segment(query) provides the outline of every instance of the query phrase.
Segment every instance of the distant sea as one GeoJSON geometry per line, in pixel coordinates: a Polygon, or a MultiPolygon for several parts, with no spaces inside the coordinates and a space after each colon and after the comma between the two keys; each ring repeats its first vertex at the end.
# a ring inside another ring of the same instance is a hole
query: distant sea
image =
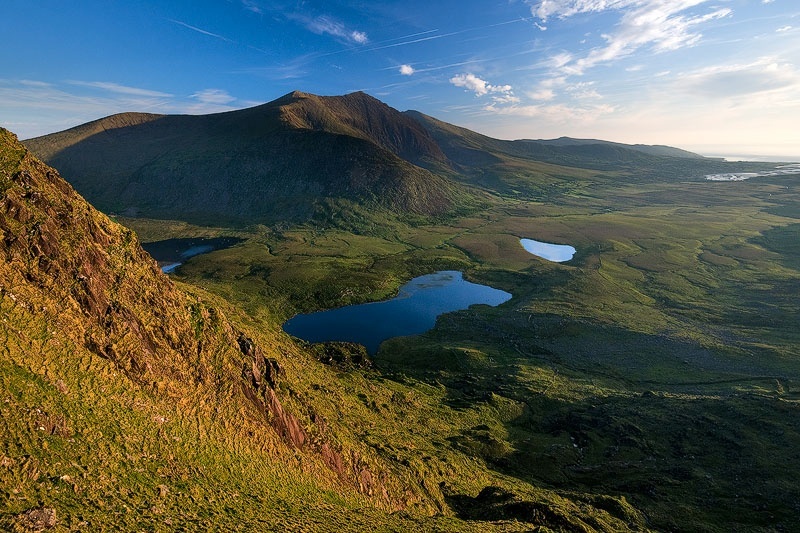
{"type": "Polygon", "coordinates": [[[750,154],[744,155],[739,154],[735,155],[700,154],[710,158],[723,159],[730,162],[747,162],[745,161],[754,162],[800,162],[800,156],[779,156],[771,155],[767,156],[763,155],[754,155],[750,154]]]}

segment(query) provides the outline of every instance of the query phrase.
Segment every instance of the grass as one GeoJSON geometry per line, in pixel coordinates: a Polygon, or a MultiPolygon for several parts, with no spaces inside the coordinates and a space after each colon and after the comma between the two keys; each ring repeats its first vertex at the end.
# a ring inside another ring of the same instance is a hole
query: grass
{"type": "MultiPolygon", "coordinates": [[[[275,325],[297,312],[386,298],[412,276],[448,267],[465,271],[468,277],[514,293],[513,300],[495,309],[479,307],[441,317],[431,333],[386,341],[376,358],[378,371],[352,371],[339,379],[362,381],[371,392],[362,398],[365,409],[402,425],[353,415],[362,439],[396,461],[412,463],[425,480],[440,480],[455,494],[470,494],[472,507],[490,504],[476,495],[480,488],[504,480],[516,494],[538,494],[544,488],[568,491],[572,500],[612,497],[636,507],[654,529],[712,531],[795,528],[797,491],[792,481],[800,469],[794,454],[800,435],[798,420],[797,301],[796,223],[779,213],[797,201],[793,176],[777,185],[768,180],[739,183],[680,182],[612,183],[599,179],[556,191],[546,202],[516,192],[480,214],[431,225],[394,227],[392,232],[362,235],[310,227],[250,234],[250,244],[195,258],[179,271],[178,278],[218,293],[275,325]],[[579,253],[570,264],[552,264],[529,255],[517,244],[520,236],[575,245],[579,253]],[[387,390],[398,387],[410,401],[394,411],[387,390]],[[463,474],[478,477],[465,486],[463,474]]],[[[493,504],[493,516],[505,512],[493,504]]],[[[447,500],[457,508],[459,496],[447,500]]]]}
{"type": "MultiPolygon", "coordinates": [[[[144,325],[185,343],[186,353],[163,352],[152,380],[130,380],[125,368],[85,348],[79,316],[62,310],[58,289],[36,292],[14,265],[2,264],[0,396],[0,527],[14,530],[25,510],[54,507],[62,530],[178,529],[523,531],[535,528],[566,531],[618,530],[769,531],[797,529],[800,428],[798,378],[796,218],[786,216],[797,203],[797,176],[732,184],[676,180],[677,168],[662,180],[619,172],[579,171],[559,176],[551,165],[528,166],[510,160],[483,177],[504,187],[491,206],[449,218],[400,221],[381,212],[365,218],[348,203],[328,203],[322,224],[208,228],[174,221],[124,219],[145,241],[192,236],[236,236],[244,243],[190,259],[173,277],[180,292],[144,285],[148,303],[137,308],[144,325]],[[442,316],[428,334],[386,341],[370,366],[324,365],[316,359],[317,352],[281,333],[281,322],[298,312],[385,298],[411,277],[441,269],[463,270],[468,278],[512,292],[515,298],[496,308],[481,306],[442,316]],[[245,331],[282,369],[275,393],[308,432],[311,449],[291,448],[240,399],[242,359],[235,348],[235,331],[245,331]],[[332,473],[316,450],[324,444],[340,451],[356,473],[365,465],[384,483],[388,496],[367,493],[332,473]],[[516,242],[520,236],[575,245],[579,252],[569,264],[554,264],[528,255],[516,242]],[[164,309],[176,328],[151,321],[164,309]]],[[[125,266],[109,291],[119,306],[130,305],[130,281],[147,280],[125,246],[106,246],[109,264],[125,266]]],[[[16,165],[17,153],[2,156],[16,165]]]]}

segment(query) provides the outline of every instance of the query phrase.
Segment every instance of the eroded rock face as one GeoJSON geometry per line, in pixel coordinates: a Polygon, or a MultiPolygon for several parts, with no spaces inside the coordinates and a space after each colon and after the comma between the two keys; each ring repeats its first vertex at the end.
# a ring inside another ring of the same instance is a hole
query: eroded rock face
{"type": "Polygon", "coordinates": [[[39,532],[54,528],[58,524],[56,511],[54,508],[44,507],[40,507],[26,511],[17,517],[17,525],[26,531],[39,532]]]}
{"type": "Polygon", "coordinates": [[[332,366],[343,371],[347,371],[372,367],[372,361],[365,347],[357,343],[336,341],[317,343],[313,345],[311,349],[317,359],[324,364],[332,366]]]}
{"type": "Polygon", "coordinates": [[[261,349],[246,335],[240,333],[237,339],[238,346],[245,358],[242,368],[242,388],[246,397],[255,404],[278,434],[288,443],[299,449],[307,449],[321,456],[322,460],[342,481],[355,486],[363,493],[370,495],[377,495],[388,502],[389,498],[381,476],[375,476],[359,454],[352,452],[348,453],[331,445],[327,440],[326,433],[327,424],[312,411],[310,416],[312,427],[306,428],[297,416],[285,409],[276,393],[279,378],[283,375],[283,370],[277,360],[265,357],[261,349]]]}

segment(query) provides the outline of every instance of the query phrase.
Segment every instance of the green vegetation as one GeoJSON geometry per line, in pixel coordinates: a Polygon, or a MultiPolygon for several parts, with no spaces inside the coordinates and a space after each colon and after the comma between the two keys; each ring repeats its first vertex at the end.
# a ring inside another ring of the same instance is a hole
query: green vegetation
{"type": "MultiPolygon", "coordinates": [[[[601,177],[571,181],[572,191],[526,202],[517,193],[485,211],[439,224],[412,227],[397,225],[393,234],[357,235],[343,230],[306,228],[251,232],[247,244],[192,259],[178,272],[178,278],[224,296],[275,327],[294,313],[387,297],[414,275],[446,268],[463,269],[469,277],[513,293],[515,298],[496,309],[481,307],[444,316],[429,334],[385,342],[375,360],[377,370],[350,370],[348,380],[359,373],[379,387],[402,383],[434,411],[408,426],[424,432],[406,461],[428,454],[449,465],[469,456],[495,479],[515,480],[513,492],[545,487],[567,491],[577,498],[614,498],[615,506],[631,504],[653,529],[722,531],[796,527],[798,489],[793,481],[800,469],[794,451],[800,443],[797,333],[799,273],[796,257],[797,223],[773,213],[797,200],[799,177],[734,183],[694,181],[639,184],[601,177]],[[518,245],[518,236],[575,245],[580,252],[570,264],[552,264],[529,255],[518,245]]],[[[362,437],[384,449],[398,437],[397,426],[387,418],[362,437]]],[[[464,518],[491,500],[489,493],[465,503],[464,518]]],[[[380,403],[369,394],[363,401],[380,412],[380,403]]],[[[447,501],[455,511],[463,497],[455,495],[447,501]]],[[[506,516],[494,506],[493,517],[506,516]]]]}
{"type": "MultiPolygon", "coordinates": [[[[88,239],[97,253],[80,265],[105,265],[94,274],[112,282],[90,294],[42,289],[52,270],[29,259],[21,271],[16,248],[1,272],[4,351],[0,373],[4,406],[0,413],[0,525],[19,529],[31,510],[53,507],[66,529],[184,528],[353,530],[774,531],[798,529],[800,418],[798,214],[800,176],[760,178],[744,182],[706,182],[702,174],[731,170],[730,164],[608,144],[551,145],[493,140],[411,112],[426,133],[363,97],[328,100],[295,94],[257,111],[215,117],[226,122],[215,145],[238,170],[266,155],[231,151],[241,117],[259,136],[279,127],[270,114],[281,112],[301,150],[317,150],[312,171],[334,152],[362,155],[388,173],[349,196],[340,182],[321,192],[310,186],[300,205],[285,196],[246,226],[247,207],[228,220],[199,211],[150,209],[146,203],[121,204],[118,212],[134,215],[133,204],[156,218],[118,218],[145,242],[177,237],[238,236],[241,244],[189,259],[167,283],[135,250],[135,237],[96,214],[59,237],[77,255],[88,239]],[[356,346],[341,344],[310,346],[281,332],[280,324],[295,313],[390,297],[410,277],[443,269],[463,270],[468,278],[511,292],[515,298],[496,308],[481,306],[443,316],[428,334],[388,340],[370,363],[356,346]],[[518,243],[520,237],[574,245],[579,251],[570,263],[556,264],[530,256],[518,243]],[[109,319],[140,317],[134,339],[84,310],[110,294],[109,319]],[[398,120],[386,131],[370,130],[362,118],[373,113],[398,120]],[[141,360],[126,360],[144,338],[158,346],[141,360]],[[269,365],[257,370],[249,345],[258,345],[269,365]],[[393,143],[401,132],[414,131],[412,144],[393,143]],[[258,411],[274,396],[280,407],[258,411]],[[394,202],[410,191],[411,205],[394,202]],[[417,187],[433,175],[432,190],[417,187]],[[296,445],[298,427],[308,444],[296,445]],[[390,181],[407,170],[408,181],[390,181]]],[[[14,180],[22,167],[41,171],[15,143],[6,143],[0,186],[12,205],[39,205],[14,180]]],[[[212,162],[152,158],[139,176],[223,171],[215,154],[212,162]]],[[[182,131],[177,122],[146,116],[121,121],[171,134],[182,131]]],[[[13,220],[2,229],[30,244],[35,220],[13,220]]],[[[301,175],[281,161],[290,181],[301,175]]],[[[74,213],[92,212],[81,202],[74,213]]],[[[280,180],[264,185],[280,191],[280,180]]]]}

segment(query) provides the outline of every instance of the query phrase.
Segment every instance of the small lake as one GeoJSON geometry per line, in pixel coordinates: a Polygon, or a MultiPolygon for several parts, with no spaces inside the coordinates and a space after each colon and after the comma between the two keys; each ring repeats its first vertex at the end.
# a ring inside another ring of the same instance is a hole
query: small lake
{"type": "Polygon", "coordinates": [[[532,254],[550,261],[557,262],[565,262],[571,260],[576,252],[576,249],[572,246],[547,243],[538,241],[531,239],[526,239],[522,238],[520,241],[525,250],[532,254]]]}
{"type": "Polygon", "coordinates": [[[177,238],[141,244],[142,248],[146,251],[157,261],[163,272],[168,273],[173,271],[189,258],[213,251],[228,248],[242,241],[242,239],[231,237],[218,237],[214,238],[177,238]]]}
{"type": "Polygon", "coordinates": [[[350,306],[308,314],[297,315],[283,325],[283,330],[292,335],[310,342],[341,341],[355,342],[365,346],[370,354],[374,355],[383,341],[393,337],[420,334],[433,328],[437,317],[444,313],[465,309],[474,304],[484,304],[496,306],[507,301],[512,297],[510,293],[464,280],[461,271],[441,271],[415,278],[400,288],[398,295],[391,300],[350,306]]]}

